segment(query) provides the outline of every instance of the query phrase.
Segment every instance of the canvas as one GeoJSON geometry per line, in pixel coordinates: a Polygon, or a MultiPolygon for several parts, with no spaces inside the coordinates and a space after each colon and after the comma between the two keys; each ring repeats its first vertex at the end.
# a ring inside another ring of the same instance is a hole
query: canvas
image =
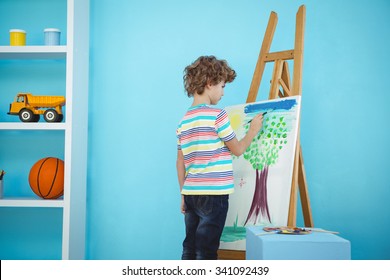
{"type": "Polygon", "coordinates": [[[265,226],[286,226],[287,224],[291,185],[299,123],[301,96],[291,97],[232,106],[226,108],[232,126],[238,139],[242,139],[250,127],[250,121],[256,114],[265,113],[263,120],[263,127],[244,154],[238,157],[233,156],[235,191],[230,197],[228,215],[222,236],[220,249],[239,250],[245,250],[246,226],[252,225],[265,226]]]}

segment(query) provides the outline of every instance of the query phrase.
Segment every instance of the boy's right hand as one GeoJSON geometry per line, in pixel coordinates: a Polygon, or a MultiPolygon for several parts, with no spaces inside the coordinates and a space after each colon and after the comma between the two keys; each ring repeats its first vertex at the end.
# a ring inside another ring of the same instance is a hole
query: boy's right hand
{"type": "Polygon", "coordinates": [[[255,135],[257,135],[261,129],[263,125],[263,114],[261,113],[257,115],[251,120],[251,122],[249,130],[250,131],[255,135]]]}
{"type": "Polygon", "coordinates": [[[184,197],[185,196],[181,195],[181,201],[180,210],[182,214],[185,214],[186,212],[186,207],[184,197]]]}

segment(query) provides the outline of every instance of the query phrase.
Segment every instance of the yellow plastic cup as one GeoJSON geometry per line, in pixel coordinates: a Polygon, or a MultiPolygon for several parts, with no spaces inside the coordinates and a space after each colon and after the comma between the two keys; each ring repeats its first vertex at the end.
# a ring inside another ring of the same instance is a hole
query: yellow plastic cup
{"type": "Polygon", "coordinates": [[[10,45],[13,46],[25,46],[26,44],[26,32],[25,30],[17,29],[11,29],[10,32],[10,45]]]}

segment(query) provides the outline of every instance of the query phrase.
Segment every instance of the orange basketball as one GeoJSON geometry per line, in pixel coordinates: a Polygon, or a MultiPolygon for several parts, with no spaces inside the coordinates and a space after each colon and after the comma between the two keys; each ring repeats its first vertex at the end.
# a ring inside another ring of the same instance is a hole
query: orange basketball
{"type": "Polygon", "coordinates": [[[41,159],[34,164],[31,169],[29,175],[29,183],[31,188],[35,194],[45,199],[55,199],[63,195],[64,187],[64,162],[60,159],[52,157],[47,157],[41,159]]]}

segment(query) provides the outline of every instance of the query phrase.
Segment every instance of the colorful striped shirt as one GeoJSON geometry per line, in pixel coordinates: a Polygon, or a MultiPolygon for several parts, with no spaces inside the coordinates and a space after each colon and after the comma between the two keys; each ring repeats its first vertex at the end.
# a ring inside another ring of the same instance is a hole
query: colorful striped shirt
{"type": "Polygon", "coordinates": [[[225,110],[221,109],[212,108],[205,104],[190,107],[180,123],[177,130],[178,143],[178,149],[182,151],[184,156],[185,174],[185,181],[182,190],[182,194],[187,195],[220,195],[233,193],[234,187],[232,160],[231,154],[224,142],[231,140],[236,136],[232,128],[227,114],[225,110]]]}

